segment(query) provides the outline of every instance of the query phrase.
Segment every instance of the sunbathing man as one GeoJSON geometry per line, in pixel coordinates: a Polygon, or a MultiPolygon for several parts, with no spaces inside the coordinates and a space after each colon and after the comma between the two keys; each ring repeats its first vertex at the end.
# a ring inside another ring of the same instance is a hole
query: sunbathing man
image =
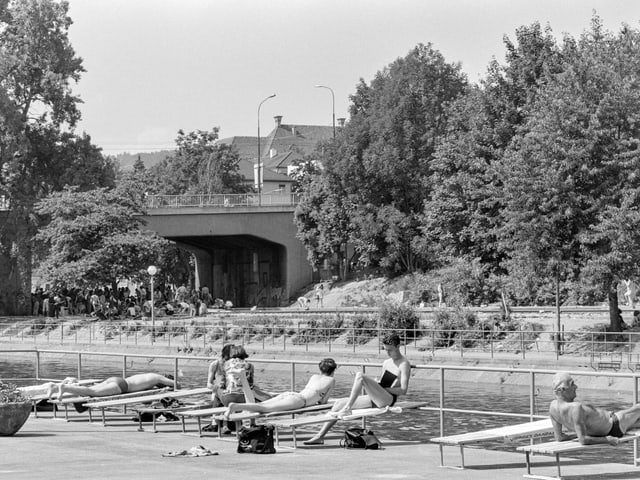
{"type": "MultiPolygon", "coordinates": [[[[411,367],[410,363],[400,352],[400,340],[397,334],[389,334],[382,341],[389,358],[383,362],[381,378],[377,380],[360,372],[356,374],[349,398],[336,401],[330,414],[338,418],[350,415],[353,408],[390,407],[394,405],[398,397],[407,393],[411,367]],[[360,394],[363,389],[366,395],[360,394]]],[[[306,445],[320,445],[324,443],[324,437],[337,421],[325,422],[319,433],[304,443],[306,445]]]]}
{"type": "Polygon", "coordinates": [[[628,409],[614,412],[604,410],[583,402],[575,401],[577,387],[572,377],[568,373],[560,372],[553,377],[553,391],[556,398],[551,402],[549,411],[556,441],[573,440],[576,436],[563,433],[563,426],[567,431],[575,432],[579,441],[583,445],[608,443],[612,445],[617,445],[620,438],[624,436],[627,431],[633,428],[640,428],[640,403],[628,409]]]}
{"type": "Polygon", "coordinates": [[[326,358],[319,362],[319,369],[322,374],[314,374],[309,380],[304,388],[301,392],[285,392],[259,403],[230,403],[224,415],[228,418],[233,412],[244,411],[267,413],[277,411],[283,411],[294,410],[317,404],[324,404],[328,401],[329,395],[335,384],[334,373],[337,366],[334,360],[330,358],[326,358]]]}
{"type": "Polygon", "coordinates": [[[144,374],[137,374],[126,378],[118,377],[110,377],[99,383],[91,386],[85,386],[73,385],[62,383],[58,384],[58,390],[57,395],[60,399],[66,392],[75,395],[91,397],[96,397],[116,395],[137,392],[150,389],[156,386],[166,386],[171,387],[176,385],[174,380],[159,374],[153,373],[146,373],[144,374]]]}

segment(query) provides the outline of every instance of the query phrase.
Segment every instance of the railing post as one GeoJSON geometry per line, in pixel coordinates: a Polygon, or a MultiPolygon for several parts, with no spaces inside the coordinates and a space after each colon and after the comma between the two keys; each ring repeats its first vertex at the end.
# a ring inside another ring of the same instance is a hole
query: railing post
{"type": "Polygon", "coordinates": [[[125,355],[123,355],[122,360],[122,368],[123,378],[126,378],[127,376],[127,356],[125,355]]]}
{"type": "Polygon", "coordinates": [[[439,393],[440,415],[440,437],[445,436],[445,414],[444,410],[445,406],[445,371],[443,366],[439,368],[440,378],[439,393]]]}
{"type": "Polygon", "coordinates": [[[80,380],[82,377],[82,353],[80,352],[78,352],[77,361],[77,378],[80,380]]]}
{"type": "Polygon", "coordinates": [[[532,422],[536,413],[536,404],[535,399],[536,395],[535,380],[535,372],[530,370],[530,418],[532,422]]]}
{"type": "Polygon", "coordinates": [[[38,381],[40,378],[40,352],[36,350],[35,352],[36,356],[35,376],[38,381]]]}
{"type": "Polygon", "coordinates": [[[295,379],[296,375],[295,362],[291,362],[291,390],[293,391],[297,390],[295,388],[295,379]]]}

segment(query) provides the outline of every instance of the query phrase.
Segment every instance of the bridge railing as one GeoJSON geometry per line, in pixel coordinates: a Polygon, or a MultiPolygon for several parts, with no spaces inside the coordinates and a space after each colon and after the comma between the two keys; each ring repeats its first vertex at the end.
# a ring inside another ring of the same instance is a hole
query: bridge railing
{"type": "Polygon", "coordinates": [[[208,207],[231,208],[237,206],[249,206],[253,207],[268,206],[294,206],[298,204],[300,199],[300,194],[272,193],[262,194],[249,193],[245,194],[202,194],[180,195],[152,195],[147,198],[146,205],[147,209],[160,208],[208,207]]]}

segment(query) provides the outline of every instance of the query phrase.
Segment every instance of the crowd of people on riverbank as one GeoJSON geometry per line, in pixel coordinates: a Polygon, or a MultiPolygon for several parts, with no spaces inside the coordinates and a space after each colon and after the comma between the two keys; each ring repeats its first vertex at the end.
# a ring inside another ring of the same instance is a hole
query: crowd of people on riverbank
{"type": "MultiPolygon", "coordinates": [[[[100,287],[92,289],[72,288],[49,289],[37,288],[31,295],[31,311],[33,316],[42,316],[46,318],[58,318],[65,315],[83,315],[112,320],[128,318],[135,319],[149,316],[151,312],[151,292],[143,285],[132,288],[126,286],[115,289],[110,287],[100,287]]],[[[168,284],[165,288],[153,289],[153,304],[157,315],[185,314],[193,317],[207,314],[208,308],[230,309],[234,305],[229,301],[213,298],[207,286],[198,289],[181,286],[177,288],[168,284]]]]}

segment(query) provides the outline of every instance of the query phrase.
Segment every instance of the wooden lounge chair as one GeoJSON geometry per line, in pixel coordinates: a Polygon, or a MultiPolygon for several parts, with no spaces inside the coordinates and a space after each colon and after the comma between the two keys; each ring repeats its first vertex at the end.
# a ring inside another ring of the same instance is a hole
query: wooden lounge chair
{"type": "Polygon", "coordinates": [[[438,437],[430,439],[431,442],[439,444],[440,454],[440,466],[449,468],[460,469],[464,469],[464,448],[466,445],[495,440],[499,440],[510,442],[520,439],[529,439],[553,434],[552,421],[548,418],[542,420],[489,429],[449,436],[438,437]],[[460,466],[453,466],[445,465],[444,460],[444,445],[451,446],[458,446],[460,450],[461,463],[460,466]]]}
{"type": "Polygon", "coordinates": [[[293,448],[297,448],[297,444],[296,427],[307,425],[318,424],[334,421],[347,421],[368,418],[366,417],[376,416],[389,413],[401,413],[407,410],[415,409],[427,405],[427,402],[414,402],[405,401],[401,402],[397,402],[393,407],[354,409],[351,414],[347,416],[337,417],[328,413],[317,415],[309,415],[291,419],[277,419],[273,420],[269,419],[269,423],[275,427],[276,444],[279,445],[279,429],[284,428],[291,428],[292,432],[293,448]]]}
{"type": "Polygon", "coordinates": [[[207,394],[211,395],[211,389],[204,387],[203,388],[175,390],[173,391],[164,391],[160,393],[154,393],[149,394],[150,391],[140,392],[134,392],[134,394],[126,394],[121,396],[121,398],[115,398],[105,399],[101,397],[96,401],[88,401],[82,405],[89,408],[90,416],[93,409],[100,409],[102,416],[102,423],[106,426],[105,410],[110,409],[130,406],[132,405],[150,402],[166,398],[183,398],[187,397],[207,394]],[[131,395],[126,397],[124,395],[131,395]]]}
{"type": "MultiPolygon", "coordinates": [[[[48,395],[44,394],[38,394],[36,395],[28,395],[29,399],[32,404],[34,416],[37,417],[38,413],[37,404],[45,400],[53,405],[54,417],[56,408],[54,402],[56,402],[51,400],[48,395]]],[[[82,380],[75,382],[78,385],[91,385],[100,382],[100,380],[94,379],[86,379],[82,380]]]]}
{"type": "MultiPolygon", "coordinates": [[[[518,447],[517,450],[525,453],[526,457],[526,465],[527,473],[522,476],[525,478],[547,480],[561,480],[560,454],[563,454],[589,450],[596,448],[616,448],[607,444],[583,445],[577,440],[563,441],[561,442],[555,441],[518,447]],[[557,472],[556,476],[537,475],[531,474],[531,454],[538,454],[555,456],[557,472]]],[[[640,430],[630,430],[625,436],[619,439],[619,442],[626,442],[635,440],[640,437],[640,430]]],[[[637,448],[634,448],[634,466],[638,468],[638,455],[637,448]]]]}
{"type": "MultiPolygon", "coordinates": [[[[71,405],[78,405],[84,407],[89,404],[111,400],[115,400],[132,398],[136,398],[149,395],[155,395],[163,392],[167,392],[171,391],[171,387],[164,387],[162,388],[155,388],[143,391],[109,396],[93,397],[69,395],[66,395],[59,399],[50,400],[51,403],[64,407],[65,415],[65,420],[68,421],[68,407],[71,405]]],[[[91,411],[89,408],[89,416],[91,422],[92,420],[91,411]]],[[[54,408],[54,418],[57,418],[56,414],[54,408]]]]}

